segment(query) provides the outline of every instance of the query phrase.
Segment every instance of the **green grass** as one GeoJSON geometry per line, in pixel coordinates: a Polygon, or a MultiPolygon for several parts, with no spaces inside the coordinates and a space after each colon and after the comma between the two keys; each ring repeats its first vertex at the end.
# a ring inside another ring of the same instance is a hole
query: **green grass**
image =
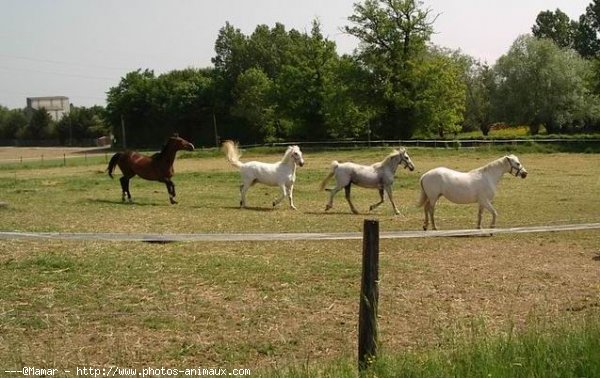
{"type": "MultiPolygon", "coordinates": [[[[65,368],[77,366],[197,366],[248,367],[260,374],[291,376],[355,376],[356,325],[361,257],[361,241],[189,243],[148,244],[134,243],[0,240],[0,366],[7,367],[50,365],[65,368]]],[[[598,231],[500,236],[488,237],[381,241],[380,336],[383,356],[374,369],[378,376],[396,376],[399,370],[411,375],[473,376],[484,375],[484,367],[504,349],[510,361],[527,365],[527,376],[548,376],[525,351],[539,347],[549,364],[559,364],[564,357],[593,373],[594,363],[562,354],[565,348],[587,357],[582,334],[598,334],[598,259],[598,231]],[[544,351],[555,346],[557,354],[544,351]],[[474,319],[483,321],[470,328],[474,319]]],[[[420,230],[423,210],[415,207],[419,175],[439,165],[464,170],[476,168],[511,150],[485,149],[408,149],[418,169],[414,173],[399,169],[393,191],[403,216],[394,216],[388,201],[373,213],[367,213],[368,206],[377,200],[377,191],[357,188],[351,193],[362,215],[352,216],[341,192],[329,213],[323,211],[328,194],[317,189],[332,159],[371,163],[382,159],[390,150],[384,147],[359,150],[305,151],[306,165],[298,170],[295,198],[298,212],[286,207],[270,208],[277,189],[256,185],[249,191],[249,210],[239,210],[239,174],[221,156],[189,154],[175,162],[178,205],[170,206],[164,185],[133,178],[131,185],[134,204],[121,203],[119,182],[106,176],[104,160],[57,167],[0,168],[0,200],[8,204],[0,209],[0,230],[87,232],[281,232],[360,231],[364,217],[379,219],[383,230],[420,230]]],[[[594,201],[600,188],[600,166],[596,155],[537,152],[523,149],[518,155],[530,174],[526,180],[504,176],[495,201],[499,227],[599,221],[600,201],[594,201]]],[[[476,218],[476,207],[455,205],[442,200],[435,212],[440,229],[473,228],[476,218]]],[[[245,151],[243,160],[277,161],[282,149],[267,153],[253,149],[245,151]]],[[[513,373],[499,361],[492,376],[513,373]]]]}
{"type": "MultiPolygon", "coordinates": [[[[418,377],[422,378],[455,377],[595,377],[600,376],[600,320],[596,315],[572,324],[564,324],[558,327],[548,328],[533,323],[526,331],[519,332],[512,328],[500,335],[490,335],[486,333],[485,325],[474,322],[469,329],[454,333],[447,342],[435,350],[423,351],[389,352],[384,349],[369,369],[365,371],[365,376],[380,377],[418,377]]],[[[302,378],[307,377],[356,377],[356,361],[349,359],[340,359],[326,366],[298,366],[278,371],[268,371],[260,375],[266,377],[302,378]]]]}

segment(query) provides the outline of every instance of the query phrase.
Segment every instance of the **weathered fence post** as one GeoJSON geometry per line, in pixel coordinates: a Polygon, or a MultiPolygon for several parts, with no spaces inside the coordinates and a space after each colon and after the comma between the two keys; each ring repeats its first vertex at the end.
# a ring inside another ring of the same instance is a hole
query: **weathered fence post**
{"type": "Polygon", "coordinates": [[[358,350],[358,367],[361,372],[369,367],[376,357],[377,353],[377,325],[378,289],[379,281],[378,273],[379,259],[379,222],[375,220],[364,220],[363,233],[363,249],[361,290],[360,294],[359,311],[358,350]]]}

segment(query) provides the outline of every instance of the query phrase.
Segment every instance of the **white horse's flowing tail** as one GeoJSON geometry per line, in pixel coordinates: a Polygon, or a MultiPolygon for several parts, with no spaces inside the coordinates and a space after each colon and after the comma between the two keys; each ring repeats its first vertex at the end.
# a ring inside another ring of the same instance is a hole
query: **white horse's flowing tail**
{"type": "Polygon", "coordinates": [[[320,190],[325,190],[325,187],[328,181],[334,176],[336,168],[337,168],[339,164],[338,161],[333,160],[331,164],[331,170],[330,172],[324,179],[321,183],[320,186],[320,190]]]}
{"type": "Polygon", "coordinates": [[[232,141],[228,140],[223,143],[222,148],[225,154],[228,161],[235,167],[240,168],[243,163],[239,160],[241,156],[237,144],[232,141]]]}

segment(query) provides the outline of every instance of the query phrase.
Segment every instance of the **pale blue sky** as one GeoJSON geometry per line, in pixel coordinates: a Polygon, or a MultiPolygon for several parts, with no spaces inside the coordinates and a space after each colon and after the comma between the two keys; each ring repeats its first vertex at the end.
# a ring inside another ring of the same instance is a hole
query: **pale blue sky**
{"type": "MultiPolygon", "coordinates": [[[[58,95],[70,97],[72,103],[79,106],[105,105],[105,92],[111,87],[117,85],[124,74],[138,68],[151,68],[158,74],[175,69],[210,66],[218,31],[227,21],[249,35],[259,23],[273,26],[278,21],[288,27],[309,32],[313,18],[319,18],[325,35],[336,42],[340,53],[350,53],[356,46],[356,41],[340,31],[341,27],[348,24],[347,17],[353,13],[354,0],[146,0],[0,0],[0,104],[10,108],[25,107],[25,97],[58,95]]],[[[506,52],[518,35],[529,32],[538,13],[543,10],[560,8],[573,19],[583,13],[590,0],[425,0],[423,4],[439,15],[434,27],[433,42],[438,45],[461,50],[465,53],[490,63],[506,52]]]]}

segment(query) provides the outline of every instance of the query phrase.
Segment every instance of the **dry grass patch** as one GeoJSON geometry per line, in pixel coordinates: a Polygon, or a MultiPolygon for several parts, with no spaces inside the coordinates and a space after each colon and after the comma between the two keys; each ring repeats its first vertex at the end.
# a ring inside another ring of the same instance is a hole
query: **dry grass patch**
{"type": "MultiPolygon", "coordinates": [[[[213,243],[147,244],[142,243],[2,242],[0,261],[1,272],[0,320],[4,335],[0,355],[3,366],[34,365],[50,360],[55,366],[124,364],[138,367],[160,363],[173,366],[208,365],[263,367],[334,359],[355,354],[361,241],[327,242],[213,243]]],[[[384,240],[381,247],[380,331],[382,344],[386,350],[427,348],[443,344],[453,332],[462,332],[474,322],[484,322],[489,333],[502,333],[512,326],[525,327],[532,322],[554,323],[570,317],[577,318],[596,310],[600,304],[597,255],[600,235],[596,232],[423,240],[384,240]]]]}

